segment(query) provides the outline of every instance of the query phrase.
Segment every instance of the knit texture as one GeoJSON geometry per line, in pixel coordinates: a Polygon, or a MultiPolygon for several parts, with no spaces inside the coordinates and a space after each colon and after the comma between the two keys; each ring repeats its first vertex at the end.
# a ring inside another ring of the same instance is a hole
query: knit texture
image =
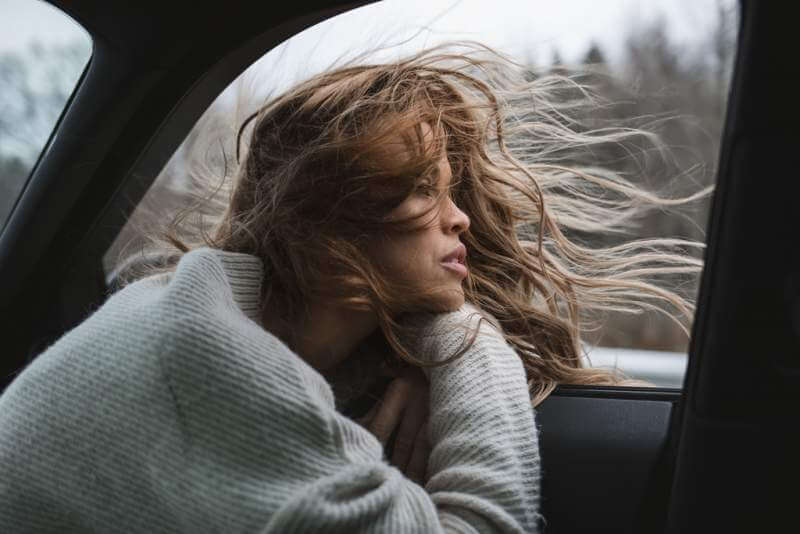
{"type": "MultiPolygon", "coordinates": [[[[322,376],[258,323],[258,299],[262,270],[258,258],[203,248],[184,255],[174,272],[141,280],[112,295],[101,308],[35,359],[0,396],[0,532],[26,532],[346,533],[537,532],[539,519],[539,460],[536,430],[522,363],[495,328],[484,321],[475,344],[457,361],[430,371],[431,395],[429,432],[432,447],[424,489],[387,462],[381,445],[371,433],[336,410],[332,389],[322,376]]],[[[448,357],[460,346],[472,308],[451,313],[416,317],[425,332],[412,342],[423,358],[448,357]]]]}

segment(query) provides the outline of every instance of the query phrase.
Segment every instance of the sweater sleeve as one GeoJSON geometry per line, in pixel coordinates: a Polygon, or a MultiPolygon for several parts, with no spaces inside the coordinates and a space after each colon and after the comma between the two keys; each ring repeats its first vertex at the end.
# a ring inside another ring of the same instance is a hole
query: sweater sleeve
{"type": "Polygon", "coordinates": [[[418,333],[409,345],[422,360],[441,361],[459,352],[476,331],[476,338],[459,359],[439,367],[425,368],[431,384],[431,400],[429,430],[433,446],[428,467],[429,479],[425,487],[438,509],[444,525],[472,525],[474,530],[453,527],[457,532],[537,532],[539,524],[540,463],[537,432],[524,369],[521,361],[491,320],[468,303],[458,311],[446,314],[418,316],[414,318],[418,333]]]}
{"type": "MultiPolygon", "coordinates": [[[[227,325],[232,331],[212,333],[208,326],[193,333],[199,346],[208,347],[210,341],[222,338],[238,344],[216,354],[205,350],[187,354],[167,372],[184,431],[183,455],[167,468],[180,476],[166,477],[165,496],[182,500],[183,522],[191,532],[212,524],[224,530],[237,523],[246,531],[285,533],[323,532],[464,533],[535,533],[538,519],[538,451],[533,416],[521,363],[499,334],[484,331],[460,361],[432,370],[431,432],[432,447],[427,487],[422,488],[386,462],[381,445],[371,433],[336,411],[332,391],[322,377],[272,336],[253,324],[246,332],[239,321],[227,325]]],[[[445,351],[456,340],[450,334],[430,336],[427,350],[445,351]]]]}
{"type": "MultiPolygon", "coordinates": [[[[496,332],[484,331],[461,360],[431,371],[432,400],[431,437],[433,446],[425,489],[387,463],[380,443],[370,432],[336,411],[332,390],[324,378],[255,321],[255,308],[240,297],[254,294],[251,282],[259,277],[245,259],[193,253],[184,258],[172,279],[143,281],[124,290],[30,365],[0,398],[0,503],[0,530],[19,532],[92,532],[429,533],[535,533],[538,515],[538,451],[534,423],[521,362],[496,332]]],[[[445,356],[455,339],[445,331],[425,338],[424,351],[445,356]]]]}

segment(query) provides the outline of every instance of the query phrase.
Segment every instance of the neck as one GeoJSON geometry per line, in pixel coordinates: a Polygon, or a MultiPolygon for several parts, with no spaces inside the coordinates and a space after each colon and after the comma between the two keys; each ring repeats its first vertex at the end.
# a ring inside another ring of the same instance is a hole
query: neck
{"type": "Polygon", "coordinates": [[[280,326],[278,322],[266,313],[263,321],[264,327],[282,340],[303,359],[318,371],[322,372],[335,366],[347,358],[359,344],[377,328],[377,319],[373,313],[344,309],[324,303],[317,303],[309,307],[307,315],[292,324],[280,326]]]}

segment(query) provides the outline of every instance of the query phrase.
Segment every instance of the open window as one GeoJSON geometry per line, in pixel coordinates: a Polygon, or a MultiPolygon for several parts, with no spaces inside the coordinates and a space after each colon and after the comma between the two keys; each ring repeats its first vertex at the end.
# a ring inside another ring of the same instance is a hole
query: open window
{"type": "MultiPolygon", "coordinates": [[[[233,158],[235,136],[241,122],[264,101],[304,78],[371,50],[365,60],[397,57],[443,41],[465,39],[483,42],[523,62],[532,77],[555,72],[577,77],[602,99],[592,117],[584,117],[598,128],[621,123],[650,128],[661,136],[666,153],[651,146],[602,147],[591,154],[597,161],[645,182],[647,188],[667,196],[683,196],[713,184],[735,48],[739,6],[731,0],[709,2],[667,2],[657,5],[647,2],[565,2],[554,4],[512,2],[503,11],[482,3],[416,3],[411,10],[406,2],[383,2],[351,10],[298,33],[256,60],[214,100],[163,168],[104,258],[104,271],[110,281],[133,262],[148,261],[145,238],[163,233],[165,224],[198,200],[188,177],[198,169],[223,178],[233,158]]],[[[662,314],[609,314],[585,340],[588,365],[616,368],[658,387],[681,388],[686,362],[688,334],[662,314]]],[[[703,241],[710,203],[710,196],[677,210],[650,212],[626,238],[669,237],[703,241]]],[[[671,288],[694,300],[700,273],[669,279],[671,288]]],[[[149,185],[150,176],[141,177],[149,185]]]]}

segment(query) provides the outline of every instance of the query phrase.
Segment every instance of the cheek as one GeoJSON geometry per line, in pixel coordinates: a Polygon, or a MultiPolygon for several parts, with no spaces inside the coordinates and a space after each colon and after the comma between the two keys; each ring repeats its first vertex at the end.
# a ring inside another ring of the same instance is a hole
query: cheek
{"type": "Polygon", "coordinates": [[[378,251],[382,264],[390,273],[402,279],[412,280],[419,279],[420,273],[430,268],[431,264],[431,255],[425,233],[397,237],[383,242],[378,251]]]}

